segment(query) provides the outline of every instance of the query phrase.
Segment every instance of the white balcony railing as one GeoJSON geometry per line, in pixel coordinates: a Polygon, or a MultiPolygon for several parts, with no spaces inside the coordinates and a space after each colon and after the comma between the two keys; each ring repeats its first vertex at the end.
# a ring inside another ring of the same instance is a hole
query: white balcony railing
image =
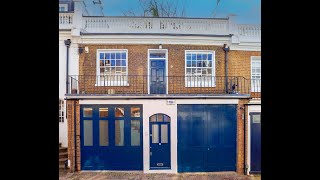
{"type": "Polygon", "coordinates": [[[71,29],[73,24],[73,13],[59,13],[59,29],[71,29]]]}
{"type": "Polygon", "coordinates": [[[82,27],[84,32],[89,33],[150,33],[155,34],[159,33],[166,34],[203,34],[228,35],[228,19],[206,19],[184,18],[158,18],[136,17],[83,17],[82,27]]]}

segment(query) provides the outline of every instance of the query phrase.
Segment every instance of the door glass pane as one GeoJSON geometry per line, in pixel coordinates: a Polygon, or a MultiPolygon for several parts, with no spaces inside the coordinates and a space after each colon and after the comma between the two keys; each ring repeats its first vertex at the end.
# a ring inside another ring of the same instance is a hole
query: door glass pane
{"type": "Polygon", "coordinates": [[[108,108],[99,108],[99,117],[108,117],[108,108]]]}
{"type": "Polygon", "coordinates": [[[140,120],[131,120],[131,146],[140,146],[140,120]]]}
{"type": "Polygon", "coordinates": [[[85,120],[83,121],[84,131],[84,146],[92,146],[93,144],[93,133],[92,120],[85,120]]]}
{"type": "Polygon", "coordinates": [[[165,115],[162,117],[164,118],[164,122],[170,122],[170,117],[165,115]]]}
{"type": "Polygon", "coordinates": [[[163,122],[163,115],[162,114],[158,114],[158,120],[156,121],[160,122],[163,122]]]}
{"type": "Polygon", "coordinates": [[[162,124],[161,127],[161,143],[168,143],[168,125],[166,124],[162,124]]]}
{"type": "Polygon", "coordinates": [[[159,143],[159,131],[158,124],[153,124],[152,127],[152,143],[159,143]]]}
{"type": "Polygon", "coordinates": [[[124,117],[124,108],[122,108],[116,107],[115,110],[115,117],[124,117]]]}
{"type": "Polygon", "coordinates": [[[83,117],[92,117],[92,108],[83,108],[83,117]]]}
{"type": "Polygon", "coordinates": [[[254,115],[252,115],[253,123],[260,123],[261,117],[260,119],[260,115],[256,114],[254,115]]]}
{"type": "Polygon", "coordinates": [[[140,108],[138,107],[131,107],[131,117],[140,117],[140,108]]]}
{"type": "Polygon", "coordinates": [[[154,115],[150,117],[150,122],[156,122],[156,116],[158,115],[154,115]]]}
{"type": "Polygon", "coordinates": [[[115,120],[115,146],[124,146],[124,120],[115,120]]]}
{"type": "Polygon", "coordinates": [[[99,125],[100,141],[100,146],[108,146],[109,144],[108,129],[108,120],[101,120],[99,121],[99,125]]]}

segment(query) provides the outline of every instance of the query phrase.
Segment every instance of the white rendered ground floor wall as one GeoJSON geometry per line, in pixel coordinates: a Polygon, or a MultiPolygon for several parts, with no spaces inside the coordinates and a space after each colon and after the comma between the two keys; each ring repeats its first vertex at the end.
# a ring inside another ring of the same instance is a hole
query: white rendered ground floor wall
{"type": "Polygon", "coordinates": [[[250,113],[255,112],[261,112],[261,101],[252,101],[254,102],[250,101],[248,107],[248,111],[246,115],[248,117],[248,121],[246,129],[247,127],[248,131],[248,149],[247,164],[248,170],[247,168],[247,173],[248,175],[250,171],[251,161],[250,156],[251,158],[251,150],[250,152],[251,148],[251,118],[250,113]]]}
{"type": "Polygon", "coordinates": [[[170,103],[165,99],[154,99],[152,100],[149,99],[145,100],[79,100],[80,105],[89,104],[143,104],[143,171],[146,173],[178,173],[177,162],[177,118],[177,105],[180,104],[238,104],[238,99],[172,99],[170,103]],[[149,150],[150,152],[149,133],[149,117],[158,113],[162,113],[170,116],[171,120],[171,126],[170,130],[171,136],[171,170],[150,170],[150,157],[149,150]]]}

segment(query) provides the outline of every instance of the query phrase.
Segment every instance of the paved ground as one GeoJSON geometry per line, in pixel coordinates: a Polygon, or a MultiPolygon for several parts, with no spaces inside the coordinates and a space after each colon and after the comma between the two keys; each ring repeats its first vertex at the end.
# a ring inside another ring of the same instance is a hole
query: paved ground
{"type": "Polygon", "coordinates": [[[126,179],[131,180],[168,180],[166,179],[173,180],[180,180],[184,179],[191,180],[261,180],[261,176],[250,176],[240,175],[234,172],[226,172],[204,173],[190,173],[168,174],[145,174],[141,172],[85,172],[69,173],[61,171],[59,174],[59,180],[103,180],[107,179],[116,180],[122,180],[126,179]]]}

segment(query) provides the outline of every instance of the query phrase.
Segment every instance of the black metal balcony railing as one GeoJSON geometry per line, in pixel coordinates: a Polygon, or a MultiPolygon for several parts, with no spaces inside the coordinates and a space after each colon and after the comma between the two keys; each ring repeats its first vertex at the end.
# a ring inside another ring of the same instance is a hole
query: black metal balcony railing
{"type": "Polygon", "coordinates": [[[141,95],[156,94],[179,95],[227,95],[225,94],[234,95],[249,95],[253,93],[256,98],[260,98],[260,89],[261,85],[260,80],[252,80],[239,76],[227,77],[223,76],[167,76],[159,77],[143,75],[114,75],[110,76],[82,75],[69,76],[69,92],[66,94],[94,94],[117,95],[141,95]]]}

